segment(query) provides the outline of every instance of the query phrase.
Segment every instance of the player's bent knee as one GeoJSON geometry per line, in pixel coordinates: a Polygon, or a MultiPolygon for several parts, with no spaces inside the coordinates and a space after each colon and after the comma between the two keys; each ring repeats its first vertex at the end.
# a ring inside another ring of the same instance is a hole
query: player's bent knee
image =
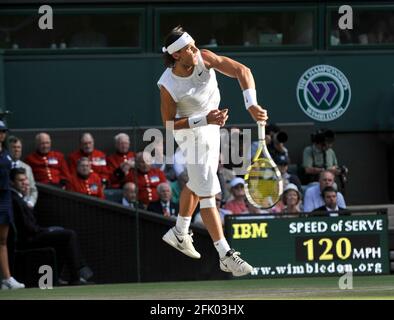
{"type": "Polygon", "coordinates": [[[216,202],[215,197],[211,197],[209,198],[205,198],[200,200],[200,209],[208,208],[212,208],[216,207],[216,202]]]}

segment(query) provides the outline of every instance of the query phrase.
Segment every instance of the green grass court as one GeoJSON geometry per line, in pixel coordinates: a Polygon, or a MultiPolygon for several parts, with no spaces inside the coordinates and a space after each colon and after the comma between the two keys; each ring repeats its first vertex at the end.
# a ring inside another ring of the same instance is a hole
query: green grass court
{"type": "Polygon", "coordinates": [[[374,276],[354,277],[352,290],[341,290],[338,286],[339,277],[315,278],[269,279],[256,279],[217,281],[142,283],[115,284],[105,285],[96,285],[76,287],[56,287],[51,290],[43,290],[34,288],[12,291],[0,291],[0,300],[7,299],[26,299],[30,300],[47,299],[128,299],[151,300],[169,299],[180,300],[188,299],[197,300],[215,300],[228,299],[232,300],[289,299],[394,299],[394,276],[374,276]]]}

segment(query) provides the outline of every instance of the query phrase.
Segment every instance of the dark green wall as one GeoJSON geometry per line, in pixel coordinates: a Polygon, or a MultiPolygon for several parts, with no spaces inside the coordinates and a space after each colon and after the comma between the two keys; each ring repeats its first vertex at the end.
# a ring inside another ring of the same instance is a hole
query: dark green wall
{"type": "Polygon", "coordinates": [[[157,90],[154,81],[156,75],[160,73],[159,60],[150,58],[101,58],[93,57],[71,58],[67,56],[47,58],[43,57],[33,60],[26,59],[6,62],[6,88],[13,114],[10,124],[15,128],[59,127],[108,126],[132,126],[132,117],[137,124],[159,124],[159,115],[157,107],[157,90]]]}
{"type": "MultiPolygon", "coordinates": [[[[88,55],[82,56],[56,55],[54,56],[9,56],[5,58],[5,86],[8,108],[14,113],[9,119],[9,124],[14,128],[41,128],[90,127],[144,125],[160,125],[159,100],[159,91],[155,83],[164,69],[160,55],[88,55]]],[[[393,84],[394,52],[379,53],[369,52],[328,52],[312,53],[274,53],[270,54],[248,53],[229,55],[251,67],[255,76],[260,104],[267,106],[271,120],[277,122],[309,122],[313,120],[306,116],[299,107],[296,98],[296,85],[301,75],[311,66],[319,64],[328,64],[339,68],[349,79],[352,91],[351,103],[343,116],[336,120],[326,123],[314,122],[319,126],[328,126],[339,131],[369,131],[392,130],[394,126],[394,89],[393,84]]],[[[237,81],[223,76],[218,76],[222,97],[222,106],[229,106],[231,110],[229,121],[233,123],[248,123],[252,120],[244,109],[241,92],[237,81]]]]}

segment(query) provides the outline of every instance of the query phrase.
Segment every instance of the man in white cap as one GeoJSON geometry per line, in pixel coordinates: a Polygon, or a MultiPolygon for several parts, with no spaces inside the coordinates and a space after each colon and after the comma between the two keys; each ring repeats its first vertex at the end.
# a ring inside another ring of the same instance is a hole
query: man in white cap
{"type": "Polygon", "coordinates": [[[252,266],[240,258],[240,253],[230,248],[224,236],[220,218],[215,201],[215,195],[221,191],[217,173],[220,149],[220,127],[224,125],[228,117],[228,109],[219,110],[220,96],[215,70],[238,80],[244,97],[245,107],[255,121],[264,121],[268,119],[266,110],[258,105],[254,79],[250,69],[244,65],[227,57],[219,56],[208,50],[200,50],[196,47],[194,39],[179,26],[172,30],[166,38],[163,49],[165,62],[167,67],[158,82],[160,90],[162,119],[164,126],[173,125],[175,139],[184,153],[187,157],[186,164],[189,180],[181,194],[180,201],[180,210],[175,226],[164,235],[163,240],[186,255],[197,259],[202,256],[195,250],[189,230],[192,215],[198,203],[200,204],[201,216],[219,254],[219,264],[222,271],[230,272],[235,276],[241,276],[249,273],[253,270],[252,266]],[[197,149],[197,157],[190,157],[197,149]]]}
{"type": "Polygon", "coordinates": [[[245,183],[244,179],[243,179],[239,177],[235,177],[235,178],[231,180],[230,185],[231,189],[232,199],[227,202],[224,206],[225,209],[231,211],[233,215],[234,214],[237,214],[248,213],[248,209],[247,204],[245,200],[245,192],[244,187],[245,183]]]}

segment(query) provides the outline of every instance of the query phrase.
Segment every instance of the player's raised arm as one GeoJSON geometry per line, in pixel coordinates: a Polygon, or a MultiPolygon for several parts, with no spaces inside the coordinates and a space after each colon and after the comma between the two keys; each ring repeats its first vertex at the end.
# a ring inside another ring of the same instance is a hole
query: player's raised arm
{"type": "Polygon", "coordinates": [[[237,79],[243,92],[245,106],[255,121],[266,121],[268,118],[266,110],[259,105],[258,105],[254,78],[250,69],[246,66],[228,57],[218,55],[208,50],[204,49],[200,51],[207,68],[213,68],[230,77],[237,79]]]}

